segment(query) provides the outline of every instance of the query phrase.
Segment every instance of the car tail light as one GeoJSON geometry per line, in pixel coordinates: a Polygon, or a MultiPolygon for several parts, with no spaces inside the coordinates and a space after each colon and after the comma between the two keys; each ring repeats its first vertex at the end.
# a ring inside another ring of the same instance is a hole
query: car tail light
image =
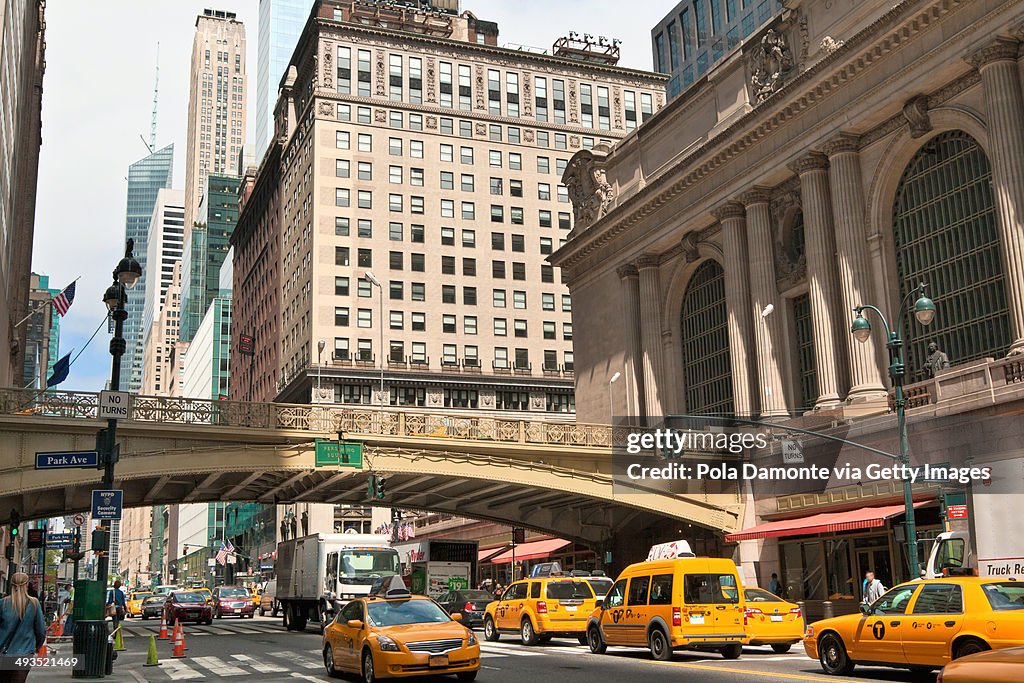
{"type": "Polygon", "coordinates": [[[794,617],[799,619],[801,617],[802,613],[801,608],[797,607],[798,608],[792,608],[789,613],[793,615],[796,616],[794,617]]]}
{"type": "Polygon", "coordinates": [[[540,614],[547,614],[547,606],[545,601],[537,601],[537,612],[540,614]]]}
{"type": "Polygon", "coordinates": [[[761,610],[757,608],[747,607],[744,611],[744,624],[746,625],[749,619],[752,615],[763,614],[761,610]]]}
{"type": "Polygon", "coordinates": [[[476,611],[477,607],[475,603],[471,602],[467,602],[464,606],[463,610],[468,611],[476,611]]]}
{"type": "Polygon", "coordinates": [[[681,611],[679,607],[672,607],[672,626],[681,626],[682,621],[681,616],[681,611]]]}

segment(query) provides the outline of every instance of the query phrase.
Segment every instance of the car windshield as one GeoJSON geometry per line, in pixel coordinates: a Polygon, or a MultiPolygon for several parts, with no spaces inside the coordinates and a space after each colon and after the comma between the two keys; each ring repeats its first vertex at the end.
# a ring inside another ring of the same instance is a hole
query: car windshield
{"type": "Polygon", "coordinates": [[[155,604],[159,603],[161,604],[165,602],[165,596],[155,595],[145,599],[144,603],[149,604],[155,604]]]}
{"type": "Polygon", "coordinates": [[[451,621],[451,617],[432,601],[428,600],[404,600],[398,601],[390,600],[388,601],[376,601],[367,603],[368,616],[371,623],[379,627],[424,623],[445,623],[451,621]]]}
{"type": "Polygon", "coordinates": [[[479,601],[483,600],[488,601],[494,600],[493,594],[482,590],[469,590],[465,591],[462,591],[454,596],[457,600],[459,598],[470,601],[479,601]]]}
{"type": "Polygon", "coordinates": [[[783,602],[783,600],[777,596],[765,590],[753,588],[746,588],[744,591],[745,598],[747,602],[783,602]]]}
{"type": "Polygon", "coordinates": [[[249,591],[244,588],[225,588],[220,590],[220,598],[246,598],[250,596],[249,591]]]}
{"type": "Polygon", "coordinates": [[[340,565],[340,575],[344,582],[372,584],[375,579],[395,576],[401,573],[398,553],[391,549],[383,549],[379,550],[348,550],[341,552],[340,565]]]}
{"type": "Polygon", "coordinates": [[[198,603],[205,602],[204,596],[196,592],[185,592],[183,593],[175,593],[173,599],[175,602],[182,603],[198,603]]]}
{"type": "Polygon", "coordinates": [[[137,592],[132,595],[132,600],[143,600],[148,597],[152,596],[152,593],[146,592],[137,592]]]}
{"type": "Polygon", "coordinates": [[[1024,584],[1016,582],[999,582],[1001,583],[985,584],[983,588],[986,596],[993,610],[1001,611],[1024,610],[1024,584]]]}
{"type": "Polygon", "coordinates": [[[546,590],[546,597],[550,599],[592,599],[594,595],[590,585],[585,581],[557,581],[555,582],[548,582],[546,590]]]}
{"type": "Polygon", "coordinates": [[[587,581],[593,589],[596,596],[605,596],[613,584],[612,579],[594,578],[588,578],[587,581]]]}

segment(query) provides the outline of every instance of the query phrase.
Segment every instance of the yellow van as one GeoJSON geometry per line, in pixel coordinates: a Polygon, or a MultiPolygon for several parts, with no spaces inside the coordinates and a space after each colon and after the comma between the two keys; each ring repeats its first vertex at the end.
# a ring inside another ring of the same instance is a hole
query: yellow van
{"type": "Polygon", "coordinates": [[[587,625],[587,642],[592,652],[602,654],[608,646],[648,647],[655,660],[669,660],[676,649],[718,651],[726,659],[739,658],[746,635],[744,624],[744,602],[736,565],[729,559],[687,557],[637,563],[625,568],[611,588],[603,604],[592,613],[587,625]]]}

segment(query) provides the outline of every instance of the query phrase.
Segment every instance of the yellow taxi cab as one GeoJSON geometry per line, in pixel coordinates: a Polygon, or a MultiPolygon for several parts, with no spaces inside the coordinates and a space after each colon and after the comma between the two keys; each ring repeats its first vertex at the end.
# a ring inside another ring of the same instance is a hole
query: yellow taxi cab
{"type": "Polygon", "coordinates": [[[365,683],[372,683],[378,679],[455,674],[460,681],[474,681],[480,667],[480,646],[473,632],[461,624],[461,614],[450,615],[430,598],[410,594],[401,578],[396,576],[375,586],[370,595],[350,601],[338,611],[334,619],[324,630],[322,644],[323,661],[328,676],[337,677],[345,673],[360,673],[365,683]]]}
{"type": "Polygon", "coordinates": [[[208,603],[212,602],[213,597],[212,592],[210,588],[204,586],[191,589],[189,590],[202,594],[206,602],[208,603]]]}
{"type": "Polygon", "coordinates": [[[730,559],[696,558],[683,541],[672,544],[680,556],[631,564],[620,574],[601,606],[592,613],[587,626],[588,645],[593,653],[602,654],[609,645],[648,648],[654,660],[669,660],[675,650],[717,651],[726,659],[738,659],[747,636],[744,624],[744,598],[736,565],[730,559]]]}
{"type": "Polygon", "coordinates": [[[813,623],[806,629],[803,642],[807,655],[818,660],[826,674],[847,674],[859,663],[908,668],[924,671],[941,667],[954,659],[986,650],[995,650],[1024,645],[1024,582],[973,577],[951,577],[905,583],[894,587],[870,605],[861,605],[861,613],[842,616],[813,623]]]}
{"type": "Polygon", "coordinates": [[[788,602],[766,590],[755,588],[744,588],[745,614],[744,619],[746,634],[744,644],[753,646],[770,645],[774,652],[781,654],[788,652],[794,644],[801,641],[804,631],[804,626],[801,609],[798,605],[788,602]]]}
{"type": "Polygon", "coordinates": [[[519,633],[523,645],[529,646],[550,641],[554,637],[572,637],[585,645],[587,619],[596,606],[597,600],[590,583],[584,579],[562,576],[559,569],[555,568],[553,574],[514,582],[507,587],[499,599],[488,604],[483,619],[485,639],[492,642],[499,640],[501,632],[519,633]]]}
{"type": "Polygon", "coordinates": [[[988,683],[1019,683],[1024,677],[1024,646],[991,651],[986,651],[963,657],[949,663],[941,670],[936,678],[934,683],[975,683],[982,680],[988,683]]]}
{"type": "Polygon", "coordinates": [[[145,598],[152,596],[154,593],[147,591],[135,591],[130,593],[127,602],[126,614],[129,618],[142,616],[142,605],[145,598]]]}

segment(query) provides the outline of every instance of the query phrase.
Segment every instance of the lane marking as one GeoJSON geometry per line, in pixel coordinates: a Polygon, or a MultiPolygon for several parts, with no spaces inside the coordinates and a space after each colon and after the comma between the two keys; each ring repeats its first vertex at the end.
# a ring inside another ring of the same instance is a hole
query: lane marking
{"type": "Polygon", "coordinates": [[[819,676],[799,674],[790,674],[779,672],[766,672],[696,663],[648,660],[633,660],[637,661],[645,661],[657,665],[662,665],[690,669],[733,673],[748,676],[766,677],[781,680],[815,681],[827,683],[834,683],[836,679],[819,676]]]}
{"type": "Polygon", "coordinates": [[[317,661],[301,656],[296,651],[279,651],[266,653],[270,656],[283,659],[308,669],[319,669],[323,666],[322,662],[317,661]]]}
{"type": "Polygon", "coordinates": [[[172,680],[188,680],[205,678],[205,675],[193,669],[183,662],[175,659],[167,659],[160,663],[167,669],[168,676],[172,680]]]}
{"type": "Polygon", "coordinates": [[[291,678],[295,678],[304,680],[313,681],[317,683],[323,683],[322,679],[296,672],[291,674],[291,678]]]}
{"type": "Polygon", "coordinates": [[[286,668],[270,663],[264,663],[248,655],[242,654],[233,654],[233,658],[261,673],[270,673],[287,672],[286,668]]]}
{"type": "Polygon", "coordinates": [[[214,656],[205,656],[203,657],[192,657],[193,662],[217,675],[226,677],[230,676],[245,675],[247,672],[242,669],[220,659],[214,656]]]}

